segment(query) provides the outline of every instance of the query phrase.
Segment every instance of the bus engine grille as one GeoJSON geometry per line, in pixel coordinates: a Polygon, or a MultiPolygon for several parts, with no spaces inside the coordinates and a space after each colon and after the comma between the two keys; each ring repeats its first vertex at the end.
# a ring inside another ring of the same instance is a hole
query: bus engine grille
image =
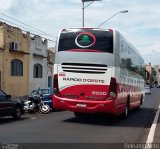
{"type": "Polygon", "coordinates": [[[79,73],[90,73],[101,74],[106,72],[107,70],[107,65],[101,64],[95,64],[79,63],[62,63],[62,68],[64,72],[68,72],[79,73]]]}

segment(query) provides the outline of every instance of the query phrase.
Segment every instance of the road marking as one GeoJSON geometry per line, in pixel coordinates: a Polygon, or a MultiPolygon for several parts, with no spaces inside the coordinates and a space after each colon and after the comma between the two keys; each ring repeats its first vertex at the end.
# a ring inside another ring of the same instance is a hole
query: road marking
{"type": "MultiPolygon", "coordinates": [[[[153,143],[154,139],[155,129],[156,131],[156,126],[157,124],[160,111],[160,104],[159,107],[156,113],[156,115],[154,119],[153,123],[150,130],[146,144],[150,144],[153,143]]],[[[149,147],[149,149],[150,149],[150,148],[149,147]]]]}

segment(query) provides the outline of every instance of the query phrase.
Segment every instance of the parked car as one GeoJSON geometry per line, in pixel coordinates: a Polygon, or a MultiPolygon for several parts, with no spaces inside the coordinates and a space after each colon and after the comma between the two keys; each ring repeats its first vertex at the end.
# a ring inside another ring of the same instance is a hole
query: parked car
{"type": "Polygon", "coordinates": [[[151,94],[151,90],[150,86],[145,86],[145,94],[151,94]]]}
{"type": "Polygon", "coordinates": [[[158,88],[160,88],[160,82],[158,82],[156,86],[158,88]]]}
{"type": "Polygon", "coordinates": [[[24,112],[23,108],[23,104],[21,100],[17,99],[11,97],[11,95],[7,95],[4,91],[0,90],[0,117],[8,116],[12,116],[15,119],[21,119],[21,116],[24,112]]]}
{"type": "Polygon", "coordinates": [[[156,88],[160,88],[160,87],[159,83],[157,86],[156,84],[156,88]]]}
{"type": "Polygon", "coordinates": [[[51,110],[53,110],[54,109],[53,104],[52,98],[53,92],[52,88],[38,88],[40,89],[35,89],[30,93],[29,98],[36,96],[39,94],[42,95],[42,101],[46,104],[50,106],[51,110]]]}

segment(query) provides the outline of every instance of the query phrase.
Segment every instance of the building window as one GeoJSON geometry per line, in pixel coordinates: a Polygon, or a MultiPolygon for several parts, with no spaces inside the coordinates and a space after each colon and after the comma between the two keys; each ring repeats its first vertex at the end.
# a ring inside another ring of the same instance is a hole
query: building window
{"type": "Polygon", "coordinates": [[[15,59],[11,61],[11,76],[23,76],[23,62],[17,59],[15,59]]]}
{"type": "Polygon", "coordinates": [[[37,78],[42,78],[42,65],[40,64],[35,64],[33,68],[34,70],[33,69],[34,75],[33,73],[34,76],[32,77],[37,78]]]}

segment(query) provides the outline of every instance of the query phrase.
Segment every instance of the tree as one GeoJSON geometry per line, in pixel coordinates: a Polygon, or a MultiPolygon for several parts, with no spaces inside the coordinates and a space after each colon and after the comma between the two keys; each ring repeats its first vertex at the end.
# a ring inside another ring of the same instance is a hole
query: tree
{"type": "MultiPolygon", "coordinates": [[[[157,76],[157,72],[156,72],[155,68],[152,67],[152,72],[153,76],[157,76]]],[[[159,70],[158,69],[158,71],[159,71],[159,70]]]]}

